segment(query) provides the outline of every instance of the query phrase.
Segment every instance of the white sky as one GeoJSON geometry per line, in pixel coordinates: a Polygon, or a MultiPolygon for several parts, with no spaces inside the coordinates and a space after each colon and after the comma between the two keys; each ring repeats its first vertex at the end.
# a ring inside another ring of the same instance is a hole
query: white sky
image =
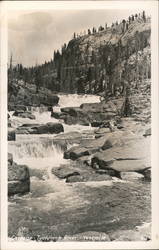
{"type": "Polygon", "coordinates": [[[123,9],[113,10],[115,9],[95,10],[37,10],[27,11],[21,10],[17,11],[17,10],[9,12],[8,19],[8,43],[9,51],[8,56],[12,51],[14,63],[21,63],[25,66],[30,66],[35,65],[36,61],[40,64],[51,59],[53,55],[53,51],[61,48],[61,45],[66,42],[66,43],[71,39],[74,32],[78,33],[94,26],[97,27],[106,23],[110,24],[118,20],[118,22],[124,18],[128,18],[129,15],[141,12],[144,10],[140,8],[138,9],[123,9]]]}

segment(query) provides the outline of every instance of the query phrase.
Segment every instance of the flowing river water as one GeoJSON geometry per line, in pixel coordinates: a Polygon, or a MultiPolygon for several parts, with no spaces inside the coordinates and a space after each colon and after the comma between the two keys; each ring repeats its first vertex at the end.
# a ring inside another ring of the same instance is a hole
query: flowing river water
{"type": "MultiPolygon", "coordinates": [[[[67,183],[53,175],[51,171],[52,168],[58,167],[62,164],[69,164],[69,160],[63,159],[63,154],[64,150],[58,143],[54,143],[53,139],[55,135],[17,135],[15,142],[8,142],[8,152],[12,153],[14,161],[20,164],[25,164],[29,167],[31,178],[31,188],[29,193],[22,196],[16,195],[9,198],[8,235],[10,239],[23,240],[26,238],[33,240],[57,240],[58,236],[73,235],[80,232],[91,231],[111,232],[115,229],[128,229],[143,223],[146,215],[148,218],[148,212],[143,210],[145,205],[140,202],[146,199],[146,204],[150,203],[149,197],[144,194],[149,192],[149,185],[141,183],[135,184],[117,180],[108,181],[77,183],[67,183]],[[118,200],[113,196],[119,191],[118,200]],[[136,208],[132,207],[135,202],[139,202],[136,208]],[[130,217],[125,213],[125,209],[130,212],[130,217]],[[114,207],[108,206],[113,201],[114,207]],[[136,191],[140,189],[140,193],[136,195],[136,191]],[[134,213],[138,214],[134,219],[134,213]]],[[[61,107],[75,106],[79,106],[83,103],[96,102],[100,101],[98,96],[80,95],[60,95],[59,106],[54,108],[54,112],[59,111],[61,107]]],[[[36,117],[35,121],[23,118],[12,117],[15,127],[24,123],[35,123],[58,122],[56,118],[51,118],[51,113],[44,108],[32,108],[32,112],[36,117]]],[[[94,128],[77,125],[70,125],[63,124],[64,128],[64,133],[75,131],[82,132],[87,131],[86,134],[89,138],[89,132],[94,128]]],[[[67,144],[67,149],[71,146],[67,144]]]]}

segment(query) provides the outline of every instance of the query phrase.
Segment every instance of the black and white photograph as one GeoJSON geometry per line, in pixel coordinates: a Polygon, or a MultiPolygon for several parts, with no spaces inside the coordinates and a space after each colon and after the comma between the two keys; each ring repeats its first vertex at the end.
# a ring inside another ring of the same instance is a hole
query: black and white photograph
{"type": "MultiPolygon", "coordinates": [[[[4,113],[6,124],[6,140],[4,144],[6,155],[2,153],[4,160],[1,167],[6,168],[2,183],[6,183],[6,191],[1,196],[7,204],[1,213],[5,210],[8,248],[1,249],[18,249],[15,244],[26,244],[24,249],[39,249],[38,244],[44,246],[49,243],[49,249],[54,249],[54,245],[59,243],[64,247],[66,243],[74,242],[74,248],[69,249],[77,249],[76,244],[93,243],[102,243],[103,248],[114,246],[120,250],[120,243],[129,242],[130,250],[138,242],[144,246],[156,249],[159,245],[159,232],[154,231],[159,227],[153,225],[159,223],[158,218],[153,215],[153,202],[156,198],[156,208],[158,208],[158,201],[155,195],[157,175],[156,164],[153,157],[157,149],[155,138],[152,144],[152,136],[153,132],[152,123],[153,118],[157,112],[153,111],[158,83],[155,79],[155,69],[152,54],[155,55],[153,36],[158,28],[154,26],[156,9],[158,5],[157,1],[130,2],[130,6],[122,1],[112,2],[107,1],[72,2],[51,1],[45,5],[45,1],[29,3],[14,1],[16,5],[7,5],[7,20],[6,63],[6,77],[1,83],[1,90],[5,85],[6,93],[0,92],[6,100],[6,108],[4,113]],[[36,248],[28,246],[37,243],[36,248]]],[[[3,69],[3,60],[1,64],[3,69]]]]}

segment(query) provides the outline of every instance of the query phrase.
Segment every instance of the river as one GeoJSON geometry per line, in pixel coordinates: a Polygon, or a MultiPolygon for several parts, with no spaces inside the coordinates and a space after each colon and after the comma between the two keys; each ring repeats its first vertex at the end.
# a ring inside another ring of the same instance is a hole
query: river
{"type": "MultiPolygon", "coordinates": [[[[27,238],[30,240],[54,241],[63,236],[88,231],[94,231],[110,233],[115,229],[130,229],[143,223],[145,217],[149,215],[150,207],[149,209],[150,198],[144,194],[150,192],[150,185],[146,183],[138,183],[136,184],[122,181],[115,178],[110,181],[103,181],[79,183],[66,183],[65,180],[61,180],[51,173],[52,168],[58,167],[62,164],[69,164],[69,160],[63,159],[63,155],[64,149],[53,140],[55,135],[17,135],[16,142],[8,142],[8,152],[12,153],[14,161],[20,164],[25,164],[30,168],[31,182],[31,188],[29,193],[22,196],[16,195],[9,198],[9,202],[8,233],[9,239],[23,240],[27,238]],[[144,210],[145,204],[149,208],[144,210]],[[110,206],[111,203],[116,205],[110,206]],[[115,196],[116,192],[119,195],[115,196]],[[136,215],[134,219],[134,212],[136,215]],[[133,205],[137,202],[136,206],[133,205]],[[115,198],[120,197],[120,199],[115,198]]],[[[59,95],[60,99],[59,106],[53,108],[55,112],[59,112],[61,107],[75,106],[79,106],[83,103],[96,102],[100,101],[98,96],[83,95],[59,95]]],[[[40,108],[32,108],[32,112],[36,116],[35,120],[14,117],[10,118],[14,121],[14,127],[24,123],[36,123],[57,122],[58,120],[51,117],[51,113],[44,108],[40,108]]],[[[64,129],[64,133],[75,131],[86,132],[89,138],[89,133],[93,128],[89,126],[73,125],[70,126],[63,123],[64,129]]],[[[73,145],[68,144],[67,148],[73,145]]]]}

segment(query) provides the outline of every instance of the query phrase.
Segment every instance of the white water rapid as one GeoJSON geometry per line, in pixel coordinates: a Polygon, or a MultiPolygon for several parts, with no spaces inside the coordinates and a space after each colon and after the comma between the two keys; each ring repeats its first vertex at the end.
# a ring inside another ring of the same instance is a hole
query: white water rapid
{"type": "MultiPolygon", "coordinates": [[[[58,167],[62,164],[66,164],[69,160],[63,159],[63,154],[64,150],[61,146],[54,143],[53,139],[55,135],[31,135],[25,134],[27,135],[16,135],[16,142],[9,142],[8,148],[8,152],[12,153],[14,161],[20,164],[25,164],[29,166],[29,168],[43,170],[41,169],[47,170],[53,167],[58,167]]],[[[55,123],[59,122],[63,124],[64,128],[64,133],[75,131],[80,131],[92,129],[92,128],[88,126],[76,125],[66,125],[60,120],[51,117],[51,112],[47,111],[47,107],[31,107],[31,112],[35,115],[36,119],[31,121],[30,119],[13,116],[13,112],[10,112],[11,118],[13,123],[15,127],[27,123],[41,124],[49,122],[55,122],[55,123]]],[[[53,107],[53,109],[59,112],[62,107],[76,106],[80,106],[82,103],[99,102],[99,96],[70,94],[68,95],[59,95],[59,103],[57,107],[53,107]]],[[[67,149],[69,146],[67,144],[67,149]]]]}
{"type": "MultiPolygon", "coordinates": [[[[43,124],[49,122],[55,122],[55,123],[59,122],[63,124],[64,128],[64,132],[81,131],[85,130],[92,129],[90,126],[74,125],[68,125],[63,123],[62,120],[54,119],[56,118],[51,117],[51,112],[47,110],[49,109],[46,107],[42,107],[31,107],[32,114],[35,115],[36,119],[32,120],[27,118],[23,118],[12,116],[13,112],[10,112],[11,119],[14,127],[17,127],[25,123],[33,124],[43,124]]],[[[83,103],[98,103],[100,102],[100,98],[99,96],[89,95],[82,95],[72,94],[64,95],[60,94],[59,97],[59,103],[57,106],[53,107],[54,112],[60,112],[60,109],[64,107],[78,107],[83,103]]]]}

